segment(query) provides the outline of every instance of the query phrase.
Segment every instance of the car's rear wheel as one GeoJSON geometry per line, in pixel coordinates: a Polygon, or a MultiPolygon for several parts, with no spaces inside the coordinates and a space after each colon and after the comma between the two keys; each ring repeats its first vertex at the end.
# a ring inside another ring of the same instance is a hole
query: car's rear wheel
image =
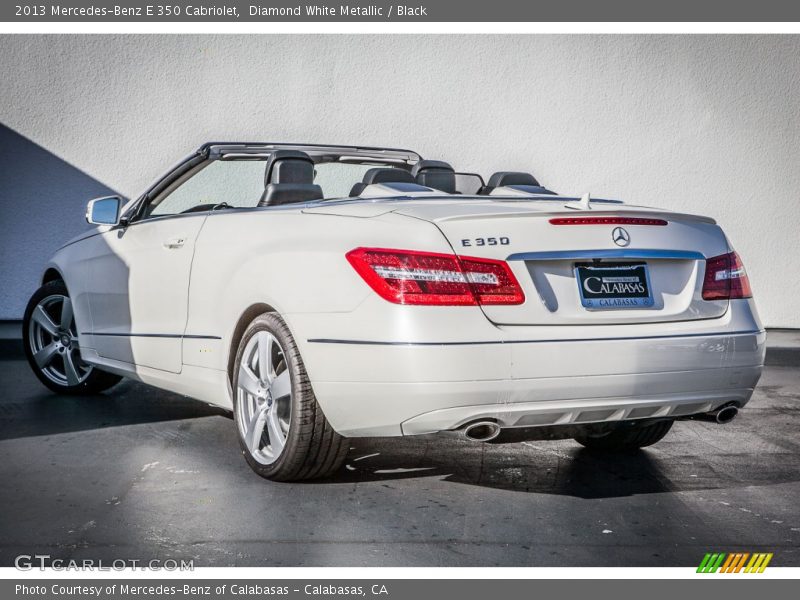
{"type": "Polygon", "coordinates": [[[75,324],[72,302],[64,282],[59,280],[46,283],[31,297],[25,312],[23,322],[23,343],[27,359],[37,378],[46,386],[57,393],[75,395],[89,395],[98,393],[118,383],[121,377],[99,370],[81,360],[78,334],[75,324]]]}
{"type": "Polygon", "coordinates": [[[234,392],[234,413],[238,436],[243,455],[251,468],[262,477],[277,481],[301,480],[329,476],[340,468],[347,454],[348,446],[347,440],[334,431],[326,419],[315,397],[296,344],[284,321],[275,313],[266,313],[254,319],[245,331],[239,344],[232,375],[232,388],[234,392]]]}
{"type": "Polygon", "coordinates": [[[670,430],[673,424],[673,420],[663,420],[652,422],[624,422],[617,425],[611,430],[600,430],[590,427],[585,427],[582,433],[573,437],[577,442],[592,450],[615,452],[629,451],[652,445],[664,438],[670,430]]]}

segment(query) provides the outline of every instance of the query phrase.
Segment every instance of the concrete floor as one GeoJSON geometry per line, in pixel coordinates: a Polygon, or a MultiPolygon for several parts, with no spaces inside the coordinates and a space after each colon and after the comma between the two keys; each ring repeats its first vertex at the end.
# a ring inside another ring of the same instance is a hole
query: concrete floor
{"type": "Polygon", "coordinates": [[[21,359],[0,360],[0,566],[10,566],[18,554],[46,553],[58,558],[194,558],[196,566],[261,565],[284,566],[493,566],[540,565],[690,566],[698,564],[706,551],[774,551],[773,565],[800,566],[800,369],[794,366],[769,366],[751,403],[735,422],[727,426],[681,421],[659,445],[629,456],[596,457],[571,441],[484,445],[443,437],[391,440],[354,440],[346,469],[331,481],[276,485],[253,475],[238,452],[233,421],[220,410],[128,381],[94,398],[57,397],[41,386],[21,359]]]}

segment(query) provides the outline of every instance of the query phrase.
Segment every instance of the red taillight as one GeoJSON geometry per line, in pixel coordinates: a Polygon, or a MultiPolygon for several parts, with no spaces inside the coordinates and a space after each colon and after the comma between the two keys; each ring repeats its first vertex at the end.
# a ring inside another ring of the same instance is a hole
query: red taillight
{"type": "Polygon", "coordinates": [[[736,252],[733,252],[707,259],[702,295],[704,300],[717,300],[751,298],[752,293],[748,277],[741,259],[736,252]]]}
{"type": "Polygon", "coordinates": [[[376,248],[358,248],[347,253],[346,258],[371,288],[383,298],[393,303],[425,305],[521,304],[525,299],[521,288],[507,264],[503,261],[436,253],[376,248]]]}
{"type": "Polygon", "coordinates": [[[665,226],[669,223],[664,220],[660,219],[625,217],[566,217],[562,218],[551,218],[548,223],[555,225],[634,225],[657,226],[665,226]]]}
{"type": "Polygon", "coordinates": [[[518,282],[506,262],[502,261],[471,257],[457,257],[478,303],[484,305],[514,305],[523,303],[525,299],[524,294],[518,282]]]}

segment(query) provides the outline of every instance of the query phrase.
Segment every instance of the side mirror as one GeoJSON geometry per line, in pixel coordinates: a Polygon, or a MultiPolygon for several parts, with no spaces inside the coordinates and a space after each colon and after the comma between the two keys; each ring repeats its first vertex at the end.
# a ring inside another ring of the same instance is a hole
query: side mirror
{"type": "Polygon", "coordinates": [[[87,206],[86,217],[87,222],[91,224],[102,225],[117,225],[120,221],[120,212],[123,205],[123,200],[118,196],[109,196],[90,200],[87,206]]]}

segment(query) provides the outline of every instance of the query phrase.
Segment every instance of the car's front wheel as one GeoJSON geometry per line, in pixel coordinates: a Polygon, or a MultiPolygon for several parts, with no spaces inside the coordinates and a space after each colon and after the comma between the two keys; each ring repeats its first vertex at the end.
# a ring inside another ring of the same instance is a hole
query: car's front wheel
{"type": "Polygon", "coordinates": [[[23,325],[23,343],[27,359],[37,378],[46,386],[56,393],[75,395],[92,395],[109,388],[122,380],[119,376],[101,371],[82,361],[71,298],[63,281],[53,281],[45,284],[32,295],[24,314],[23,325]]]}
{"type": "Polygon", "coordinates": [[[652,445],[664,438],[670,430],[673,424],[673,420],[663,420],[652,422],[624,422],[620,423],[610,430],[597,430],[591,427],[585,427],[584,431],[573,438],[584,446],[592,450],[614,452],[621,452],[634,450],[652,445]]]}
{"type": "Polygon", "coordinates": [[[285,322],[275,313],[266,313],[253,320],[244,333],[239,344],[232,375],[232,387],[234,395],[234,413],[241,450],[250,467],[260,476],[277,481],[289,481],[329,476],[340,468],[348,452],[348,442],[331,427],[316,399],[296,344],[285,322]]]}

